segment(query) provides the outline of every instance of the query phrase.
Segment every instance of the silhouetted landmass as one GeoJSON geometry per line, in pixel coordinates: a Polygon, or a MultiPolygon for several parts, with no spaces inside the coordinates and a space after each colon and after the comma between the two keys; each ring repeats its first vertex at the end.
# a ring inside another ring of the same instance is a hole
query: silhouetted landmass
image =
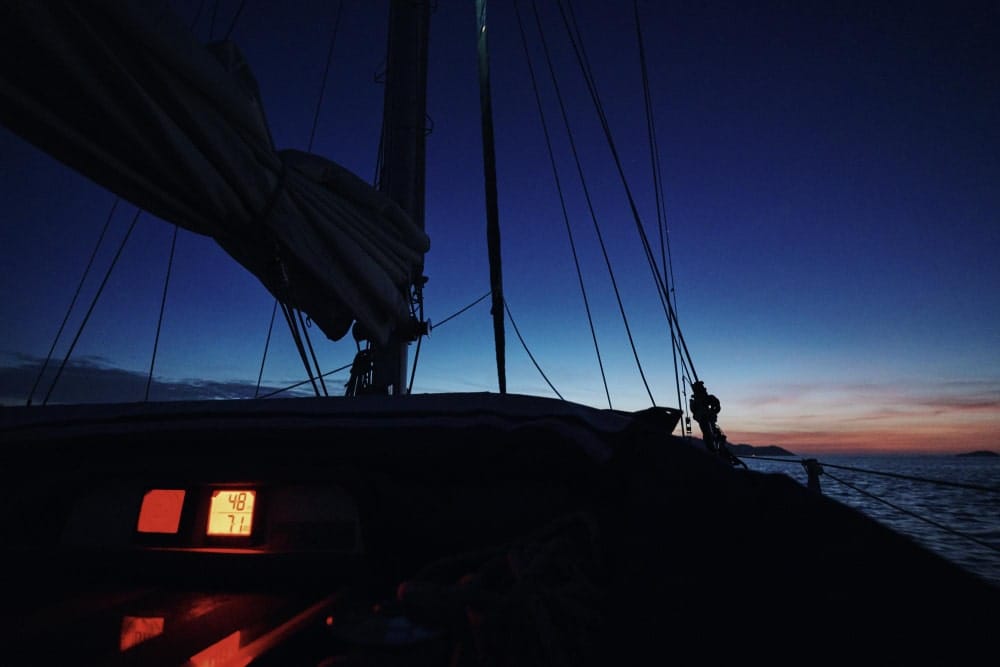
{"type": "Polygon", "coordinates": [[[978,450],[970,452],[960,453],[956,456],[963,457],[995,457],[1000,456],[1000,453],[994,451],[988,450],[978,450]]]}
{"type": "Polygon", "coordinates": [[[797,455],[778,446],[771,445],[765,446],[754,446],[747,444],[736,444],[730,446],[734,454],[738,456],[797,456],[797,455]]]}

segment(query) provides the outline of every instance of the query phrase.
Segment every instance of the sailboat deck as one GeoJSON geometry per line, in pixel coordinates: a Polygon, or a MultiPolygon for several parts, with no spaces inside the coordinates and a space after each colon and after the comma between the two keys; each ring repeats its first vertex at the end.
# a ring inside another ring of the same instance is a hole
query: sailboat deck
{"type": "MultiPolygon", "coordinates": [[[[307,609],[331,595],[342,605],[348,590],[372,602],[409,604],[409,614],[435,627],[434,607],[451,604],[470,574],[488,583],[492,598],[515,604],[530,579],[539,604],[576,608],[575,632],[610,638],[602,651],[642,646],[665,634],[683,645],[719,631],[743,638],[780,626],[811,634],[822,628],[872,633],[884,616],[933,633],[936,642],[969,641],[999,607],[997,589],[848,507],[809,491],[790,478],[733,468],[691,441],[672,435],[677,416],[667,409],[628,414],[533,397],[458,394],[381,398],[327,399],[26,408],[0,410],[4,453],[19,465],[6,467],[5,550],[12,565],[4,621],[41,646],[62,624],[43,612],[85,593],[92,612],[122,613],[131,590],[176,597],[195,590],[250,597],[259,608],[255,623],[278,608],[307,609]],[[231,538],[206,535],[207,500],[218,491],[255,491],[257,501],[254,530],[231,538]],[[155,489],[186,491],[176,530],[149,534],[136,530],[144,495],[155,489]],[[520,558],[538,570],[518,583],[507,570],[520,558]],[[604,619],[588,631],[588,618],[604,619]]],[[[565,640],[579,649],[581,637],[565,640]]]]}

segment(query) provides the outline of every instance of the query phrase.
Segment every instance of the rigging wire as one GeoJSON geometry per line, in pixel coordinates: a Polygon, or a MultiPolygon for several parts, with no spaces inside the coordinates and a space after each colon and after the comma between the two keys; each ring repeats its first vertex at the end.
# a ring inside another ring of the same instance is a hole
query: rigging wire
{"type": "Polygon", "coordinates": [[[312,368],[305,350],[295,317],[293,315],[293,308],[282,302],[280,305],[301,360],[312,384],[316,396],[320,396],[320,391],[318,386],[315,381],[312,368]]]}
{"type": "MultiPolygon", "coordinates": [[[[311,152],[313,147],[317,127],[334,50],[338,35],[343,3],[339,2],[332,31],[319,93],[315,110],[313,122],[307,147],[307,151],[311,152]]],[[[310,353],[324,395],[329,395],[308,329],[309,328],[303,318],[301,311],[298,311],[298,318],[301,325],[301,334],[310,353]]]]}
{"type": "Polygon", "coordinates": [[[304,319],[301,310],[296,310],[298,319],[303,336],[309,352],[324,394],[328,396],[329,394],[326,387],[318,360],[308,332],[311,321],[304,319]]]}
{"type": "Polygon", "coordinates": [[[321,110],[335,46],[339,29],[343,5],[341,1],[338,6],[328,50],[318,98],[315,110],[312,127],[309,138],[307,151],[311,152],[313,147],[316,132],[318,125],[321,110]]]}
{"type": "Polygon", "coordinates": [[[566,130],[571,149],[580,179],[583,192],[599,243],[626,332],[640,376],[652,405],[656,404],[644,372],[638,353],[625,310],[621,295],[599,224],[594,209],[570,125],[566,108],[556,77],[553,63],[537,8],[537,4],[533,2],[533,9],[543,49],[566,130]]]}
{"type": "Polygon", "coordinates": [[[423,335],[417,336],[417,348],[413,354],[413,364],[410,365],[410,380],[406,386],[406,393],[409,394],[413,392],[413,380],[417,375],[417,362],[420,358],[420,343],[422,343],[424,339],[423,335]]]}
{"type": "MultiPolygon", "coordinates": [[[[667,231],[663,190],[663,182],[655,124],[645,48],[637,0],[633,0],[633,11],[638,49],[646,120],[657,224],[659,234],[661,261],[663,273],[668,280],[668,291],[666,297],[672,304],[676,313],[676,299],[672,260],[670,256],[669,235],[667,231]]],[[[671,347],[674,369],[675,383],[678,405],[682,412],[686,414],[687,408],[681,398],[681,380],[677,352],[678,344],[675,331],[675,322],[668,317],[671,339],[671,347]]]]}
{"type": "Polygon", "coordinates": [[[92,267],[99,249],[102,244],[114,215],[116,208],[121,199],[115,198],[84,271],[64,317],[59,327],[44,361],[27,398],[26,405],[31,406],[33,397],[50,362],[57,344],[72,312],[88,275],[92,267]]]}
{"type": "Polygon", "coordinates": [[[538,363],[528,347],[517,326],[511,313],[505,298],[503,304],[508,318],[522,346],[537,370],[553,392],[562,400],[566,400],[555,388],[538,363]]]}
{"type": "MultiPolygon", "coordinates": [[[[829,468],[898,479],[966,490],[996,494],[1000,492],[1000,487],[988,486],[889,472],[816,461],[823,470],[822,474],[847,487],[863,495],[888,506],[897,511],[934,526],[944,531],[974,542],[995,551],[1000,552],[1000,547],[983,541],[972,535],[962,532],[906,509],[829,473],[827,469],[829,468]]],[[[804,465],[805,460],[785,457],[771,457],[755,455],[747,458],[789,464],[804,465]]]]}
{"type": "Polygon", "coordinates": [[[278,305],[278,301],[276,298],[273,305],[271,317],[266,340],[255,391],[254,398],[258,398],[261,385],[263,373],[268,351],[278,305]]]}
{"type": "MultiPolygon", "coordinates": [[[[418,281],[413,287],[411,294],[410,305],[411,316],[415,322],[425,323],[424,304],[422,295],[423,283],[418,281]]],[[[429,325],[422,329],[417,337],[417,342],[411,369],[409,381],[407,385],[406,393],[411,394],[421,349],[422,340],[429,332],[429,325]]]]}
{"type": "MultiPolygon", "coordinates": [[[[58,341],[66,325],[84,284],[108,229],[118,204],[122,200],[118,196],[113,203],[80,282],[67,310],[66,314],[59,328],[44,362],[27,398],[27,405],[31,405],[34,394],[50,362],[58,341]]],[[[172,264],[177,232],[177,228],[175,224],[174,236],[172,241],[166,279],[165,279],[163,299],[161,301],[161,307],[149,376],[146,387],[145,400],[148,400],[150,383],[153,371],[160,330],[162,324],[163,310],[166,296],[167,286],[169,282],[170,268],[172,264]]],[[[199,4],[194,17],[191,22],[191,28],[193,29],[200,17],[204,8],[205,0],[201,0],[199,4]]],[[[64,365],[68,362],[69,354],[67,354],[46,396],[46,404],[64,365]]],[[[136,215],[118,251],[119,255],[125,242],[135,225],[141,212],[140,210],[136,215]]],[[[230,27],[229,32],[232,32],[243,6],[242,2],[230,27]]],[[[118,258],[117,254],[105,278],[105,283],[110,273],[111,269],[118,258]]],[[[73,346],[81,334],[85,320],[77,334],[73,346]]],[[[214,8],[218,10],[218,1],[214,8]]],[[[103,290],[104,282],[99,289],[103,290]]],[[[89,319],[90,310],[86,315],[89,319]]],[[[91,309],[96,302],[96,297],[91,309]]]]}
{"type": "Polygon", "coordinates": [[[419,335],[417,340],[411,372],[407,388],[407,394],[411,394],[413,385],[422,342],[424,335],[419,335]]]}
{"type": "Polygon", "coordinates": [[[47,405],[53,391],[91,315],[121,255],[124,248],[142,213],[140,208],[135,214],[109,266],[71,343],[43,400],[43,405],[47,405]]]}
{"type": "MultiPolygon", "coordinates": [[[[314,112],[313,121],[307,145],[307,153],[312,151],[335,46],[337,40],[343,5],[340,1],[335,17],[316,106],[314,112]]],[[[308,332],[308,328],[302,320],[302,316],[299,312],[298,317],[302,324],[301,335],[309,349],[317,376],[320,381],[324,395],[329,395],[323,377],[324,377],[308,332]]],[[[265,362],[268,353],[276,310],[279,301],[276,297],[268,330],[259,373],[255,397],[259,391],[265,362]]],[[[286,319],[289,323],[290,331],[297,347],[303,345],[300,336],[293,327],[292,321],[286,312],[286,319]]],[[[242,11],[244,3],[241,2],[227,34],[231,33],[242,11]]],[[[299,350],[309,376],[313,378],[313,371],[303,351],[299,350]]],[[[283,313],[287,305],[282,304],[283,313]]]]}
{"type": "MultiPolygon", "coordinates": [[[[470,309],[490,296],[492,292],[488,291],[471,303],[433,325],[428,320],[428,334],[423,334],[418,337],[407,393],[411,393],[422,341],[425,335],[429,335],[430,330],[439,327],[470,309]]],[[[421,312],[419,321],[423,322],[423,304],[421,300],[420,305],[421,312]]]]}
{"type": "Polygon", "coordinates": [[[569,18],[564,7],[564,3],[560,0],[558,7],[597,113],[617,170],[623,186],[648,264],[652,272],[668,321],[673,321],[677,326],[678,338],[690,369],[691,376],[697,381],[698,377],[670,301],[665,298],[667,291],[666,286],[655,261],[652,250],[627,179],[625,175],[621,159],[611,133],[609,122],[603,108],[590,65],[583,46],[572,5],[568,5],[569,9],[569,18]]]}
{"type": "MultiPolygon", "coordinates": [[[[270,392],[260,396],[255,396],[255,399],[265,399],[303,385],[314,380],[311,378],[301,381],[270,392]]],[[[350,368],[354,364],[352,362],[327,372],[322,375],[325,377],[350,368]]]]}
{"type": "Polygon", "coordinates": [[[1000,487],[991,487],[966,483],[948,481],[944,480],[906,475],[882,471],[871,470],[849,466],[822,463],[824,470],[827,468],[839,469],[901,479],[911,481],[916,481],[930,483],[940,486],[946,486],[963,489],[994,493],[1000,493],[1000,487]]]}
{"type": "MultiPolygon", "coordinates": [[[[911,481],[923,482],[941,486],[992,493],[1000,493],[1000,486],[986,486],[960,482],[954,482],[946,480],[888,472],[830,463],[819,461],[824,469],[828,468],[844,470],[911,481]]],[[[797,459],[793,460],[788,457],[771,457],[754,455],[752,458],[756,460],[764,460],[785,463],[793,463],[801,465],[802,461],[797,459]]]]}
{"type": "Polygon", "coordinates": [[[149,371],[145,388],[144,401],[148,401],[154,370],[166,301],[174,257],[179,226],[175,224],[173,231],[169,255],[160,308],[149,371]]]}
{"type": "Polygon", "coordinates": [[[225,34],[224,39],[229,41],[244,8],[245,4],[245,0],[241,0],[241,1],[225,34]]]}
{"type": "Polygon", "coordinates": [[[895,504],[875,494],[873,494],[831,474],[824,472],[824,475],[843,485],[848,487],[859,493],[884,504],[894,509],[907,515],[934,526],[944,531],[969,540],[994,551],[1000,552],[1000,547],[989,543],[974,536],[962,532],[906,509],[895,504]]]}
{"type": "Polygon", "coordinates": [[[578,254],[566,206],[565,198],[560,180],[550,136],[546,121],[540,94],[534,70],[529,53],[527,42],[520,11],[516,0],[514,7],[526,61],[548,153],[565,225],[590,331],[608,404],[609,409],[613,409],[605,371],[598,342],[589,301],[584,282],[578,254]]]}
{"type": "Polygon", "coordinates": [[[214,4],[213,9],[210,20],[209,27],[209,40],[212,40],[214,35],[214,29],[219,7],[220,0],[216,0],[214,4]]]}
{"type": "MultiPolygon", "coordinates": [[[[245,6],[247,0],[241,0],[222,39],[224,41],[230,39],[245,6]]],[[[214,40],[214,31],[220,3],[218,0],[214,4],[209,27],[209,40],[214,40]]],[[[204,0],[202,0],[202,5],[199,6],[197,15],[200,16],[204,0]]]]}
{"type": "Polygon", "coordinates": [[[190,27],[193,31],[200,18],[205,5],[206,0],[200,0],[194,17],[191,22],[190,27]]]}
{"type": "Polygon", "coordinates": [[[468,305],[437,323],[433,325],[432,329],[438,328],[452,319],[465,312],[484,300],[492,294],[492,291],[487,291],[486,293],[468,305]]]}

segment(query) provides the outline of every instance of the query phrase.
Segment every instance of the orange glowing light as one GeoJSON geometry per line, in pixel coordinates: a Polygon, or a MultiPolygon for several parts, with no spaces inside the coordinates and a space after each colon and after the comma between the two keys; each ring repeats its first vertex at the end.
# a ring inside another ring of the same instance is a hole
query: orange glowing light
{"type": "Polygon", "coordinates": [[[185,490],[167,489],[154,489],[146,492],[143,498],[138,518],[137,531],[141,533],[177,534],[179,527],[185,495],[185,490]]]}
{"type": "Polygon", "coordinates": [[[164,630],[164,617],[138,617],[125,615],[122,619],[120,635],[120,651],[124,652],[136,645],[162,634],[164,630]]]}
{"type": "Polygon", "coordinates": [[[212,492],[207,529],[207,535],[214,536],[250,536],[252,528],[256,491],[247,489],[217,489],[212,492]]]}

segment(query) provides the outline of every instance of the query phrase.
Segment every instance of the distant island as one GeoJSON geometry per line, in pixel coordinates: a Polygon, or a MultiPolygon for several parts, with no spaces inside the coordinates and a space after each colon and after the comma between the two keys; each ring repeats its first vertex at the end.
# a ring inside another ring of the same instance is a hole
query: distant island
{"type": "Polygon", "coordinates": [[[731,444],[730,447],[733,453],[738,456],[797,456],[797,455],[778,446],[771,445],[765,446],[754,446],[747,444],[731,444]]]}
{"type": "Polygon", "coordinates": [[[970,452],[960,453],[955,456],[964,457],[995,457],[1000,456],[1000,453],[994,451],[988,450],[978,450],[970,452]]]}
{"type": "MultiPolygon", "coordinates": [[[[726,443],[731,452],[737,456],[782,456],[795,457],[799,455],[775,445],[755,446],[743,443],[739,444],[726,443]]],[[[703,443],[703,439],[695,437],[693,440],[703,443]]]]}

